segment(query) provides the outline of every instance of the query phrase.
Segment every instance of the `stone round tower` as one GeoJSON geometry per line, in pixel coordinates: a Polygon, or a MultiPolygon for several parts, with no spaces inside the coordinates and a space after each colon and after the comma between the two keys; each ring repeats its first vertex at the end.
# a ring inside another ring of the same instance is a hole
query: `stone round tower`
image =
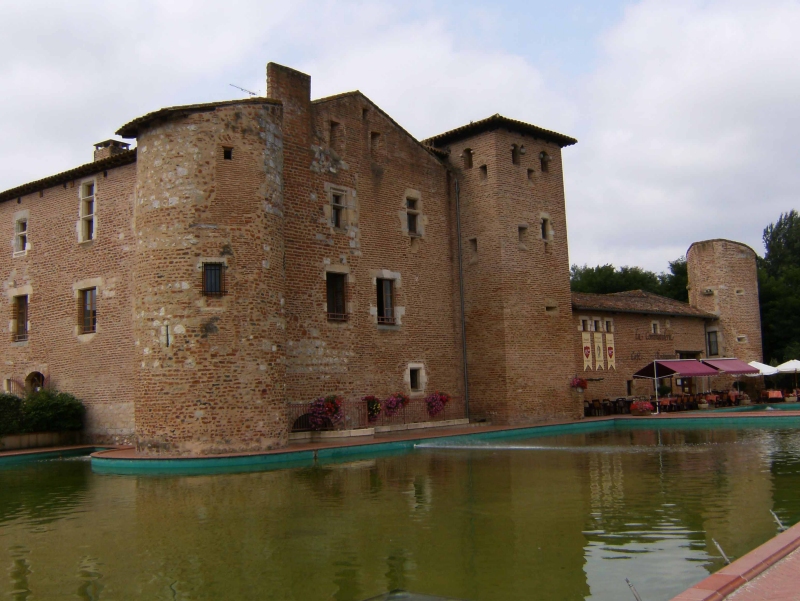
{"type": "Polygon", "coordinates": [[[714,339],[717,345],[717,357],[733,357],[746,361],[762,361],[762,347],[756,257],[756,253],[747,245],[723,239],[715,239],[692,244],[687,251],[687,262],[690,304],[708,313],[716,315],[718,319],[706,325],[706,356],[713,354],[714,339]]]}
{"type": "Polygon", "coordinates": [[[134,222],[136,257],[134,272],[134,325],[137,384],[135,407],[137,447],[144,452],[195,453],[200,454],[267,450],[288,442],[284,395],[284,299],[281,105],[264,98],[159,111],[129,124],[138,140],[134,222]]]}

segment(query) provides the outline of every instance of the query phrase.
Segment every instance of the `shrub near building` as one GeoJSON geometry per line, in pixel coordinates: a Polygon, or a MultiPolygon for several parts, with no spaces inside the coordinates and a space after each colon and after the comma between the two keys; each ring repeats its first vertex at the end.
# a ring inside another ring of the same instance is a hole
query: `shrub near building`
{"type": "Polygon", "coordinates": [[[39,390],[22,399],[13,395],[5,394],[0,395],[0,436],[25,433],[42,432],[55,432],[78,431],[82,429],[84,424],[85,408],[82,402],[70,394],[51,390],[39,390]]]}

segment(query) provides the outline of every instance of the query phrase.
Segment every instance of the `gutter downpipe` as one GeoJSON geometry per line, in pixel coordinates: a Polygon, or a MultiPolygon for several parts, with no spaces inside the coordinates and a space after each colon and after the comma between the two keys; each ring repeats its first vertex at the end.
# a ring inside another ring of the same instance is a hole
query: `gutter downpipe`
{"type": "Polygon", "coordinates": [[[461,322],[462,347],[465,405],[466,419],[470,418],[468,373],[467,350],[465,320],[465,297],[464,293],[463,260],[461,230],[460,201],[460,191],[458,178],[456,176],[455,182],[456,217],[457,225],[458,266],[459,274],[459,282],[461,322]]]}

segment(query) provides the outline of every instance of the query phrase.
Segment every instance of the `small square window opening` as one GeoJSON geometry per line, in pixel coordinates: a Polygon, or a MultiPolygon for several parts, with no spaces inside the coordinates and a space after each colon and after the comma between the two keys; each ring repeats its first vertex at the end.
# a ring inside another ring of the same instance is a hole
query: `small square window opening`
{"type": "Polygon", "coordinates": [[[223,150],[223,159],[226,160],[232,160],[233,156],[233,148],[229,147],[224,147],[223,150]]]}
{"type": "Polygon", "coordinates": [[[227,294],[225,278],[226,264],[219,262],[211,262],[202,264],[203,274],[203,287],[202,291],[204,296],[219,297],[227,294]]]}

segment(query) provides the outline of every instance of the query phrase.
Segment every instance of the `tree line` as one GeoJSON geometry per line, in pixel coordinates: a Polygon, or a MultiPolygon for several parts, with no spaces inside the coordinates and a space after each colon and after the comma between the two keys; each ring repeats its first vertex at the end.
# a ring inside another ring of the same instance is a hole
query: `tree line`
{"type": "MultiPolygon", "coordinates": [[[[800,359],[800,216],[795,209],[781,214],[776,222],[770,224],[763,230],[764,256],[757,258],[763,353],[765,362],[775,364],[792,359],[800,359]]],[[[599,265],[595,267],[572,265],[571,270],[571,291],[604,294],[639,289],[682,301],[688,302],[688,276],[685,256],[669,262],[669,271],[658,273],[637,267],[625,266],[618,268],[611,264],[599,265]]]]}

